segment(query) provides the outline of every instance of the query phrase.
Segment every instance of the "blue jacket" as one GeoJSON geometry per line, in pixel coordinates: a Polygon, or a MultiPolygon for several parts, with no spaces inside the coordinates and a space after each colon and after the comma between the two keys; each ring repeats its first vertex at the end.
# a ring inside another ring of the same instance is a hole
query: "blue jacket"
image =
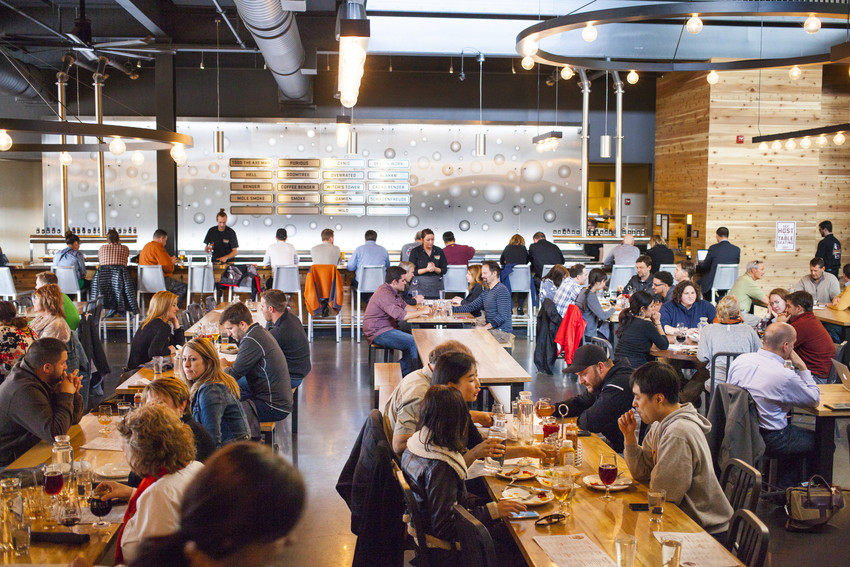
{"type": "Polygon", "coordinates": [[[202,424],[212,437],[217,448],[228,442],[246,440],[250,438],[248,422],[240,403],[229,389],[222,383],[209,382],[200,386],[192,402],[192,415],[195,420],[202,424]]]}
{"type": "Polygon", "coordinates": [[[688,329],[697,328],[701,317],[706,317],[708,323],[712,323],[716,315],[716,309],[710,302],[703,300],[697,300],[692,306],[690,310],[686,310],[682,304],[671,301],[663,304],[660,310],[660,321],[662,325],[668,325],[674,327],[681,323],[685,325],[688,329]]]}

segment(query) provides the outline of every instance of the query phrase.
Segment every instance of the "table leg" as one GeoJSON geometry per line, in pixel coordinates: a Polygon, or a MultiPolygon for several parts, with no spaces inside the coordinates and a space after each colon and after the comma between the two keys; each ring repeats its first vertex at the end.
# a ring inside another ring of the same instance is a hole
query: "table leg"
{"type": "Polygon", "coordinates": [[[835,432],[835,417],[816,417],[815,426],[815,455],[814,470],[809,472],[809,474],[816,473],[822,475],[827,482],[832,483],[833,473],[834,454],[836,448],[834,440],[835,432]]]}
{"type": "Polygon", "coordinates": [[[514,382],[516,383],[511,383],[510,388],[510,397],[512,401],[518,398],[521,391],[525,390],[525,383],[521,382],[514,382]]]}

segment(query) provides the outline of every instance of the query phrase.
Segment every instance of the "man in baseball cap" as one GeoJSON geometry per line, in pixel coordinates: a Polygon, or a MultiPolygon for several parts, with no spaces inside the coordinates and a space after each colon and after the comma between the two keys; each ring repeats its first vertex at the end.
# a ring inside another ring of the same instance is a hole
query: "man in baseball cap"
{"type": "Polygon", "coordinates": [[[578,425],[581,429],[603,435],[615,451],[622,452],[624,445],[623,436],[618,426],[618,418],[632,407],[633,396],[629,382],[633,370],[627,359],[616,363],[609,359],[604,349],[596,345],[587,344],[578,348],[574,355],[573,363],[566,368],[566,372],[578,375],[579,382],[587,388],[586,392],[562,403],[568,408],[567,417],[578,417],[578,425]]]}

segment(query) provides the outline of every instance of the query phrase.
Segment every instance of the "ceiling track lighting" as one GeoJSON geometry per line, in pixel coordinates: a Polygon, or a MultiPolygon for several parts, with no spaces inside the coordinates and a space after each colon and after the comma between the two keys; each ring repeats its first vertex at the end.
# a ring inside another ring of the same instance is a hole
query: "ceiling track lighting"
{"type": "Polygon", "coordinates": [[[13,146],[13,141],[11,137],[5,129],[0,131],[0,151],[7,151],[13,146]]]}
{"type": "Polygon", "coordinates": [[[559,145],[560,141],[563,137],[563,132],[554,130],[536,136],[532,138],[532,142],[536,147],[538,152],[555,151],[559,145]]]}
{"type": "Polygon", "coordinates": [[[822,148],[828,145],[829,141],[826,135],[833,134],[832,143],[839,147],[846,142],[846,132],[850,131],[850,122],[822,127],[762,136],[753,137],[752,141],[757,144],[764,153],[766,145],[770,142],[770,147],[775,150],[780,150],[783,146],[783,140],[785,149],[792,150],[799,146],[803,149],[809,149],[814,144],[822,148]]]}

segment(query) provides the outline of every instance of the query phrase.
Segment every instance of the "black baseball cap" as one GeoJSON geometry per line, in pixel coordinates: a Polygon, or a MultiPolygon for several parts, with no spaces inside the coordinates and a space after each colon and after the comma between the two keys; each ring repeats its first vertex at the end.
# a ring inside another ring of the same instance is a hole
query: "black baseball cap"
{"type": "Polygon", "coordinates": [[[607,361],[608,357],[605,350],[601,347],[593,344],[585,344],[577,349],[574,355],[573,362],[565,370],[565,372],[576,374],[582,371],[588,367],[598,363],[607,361]]]}

